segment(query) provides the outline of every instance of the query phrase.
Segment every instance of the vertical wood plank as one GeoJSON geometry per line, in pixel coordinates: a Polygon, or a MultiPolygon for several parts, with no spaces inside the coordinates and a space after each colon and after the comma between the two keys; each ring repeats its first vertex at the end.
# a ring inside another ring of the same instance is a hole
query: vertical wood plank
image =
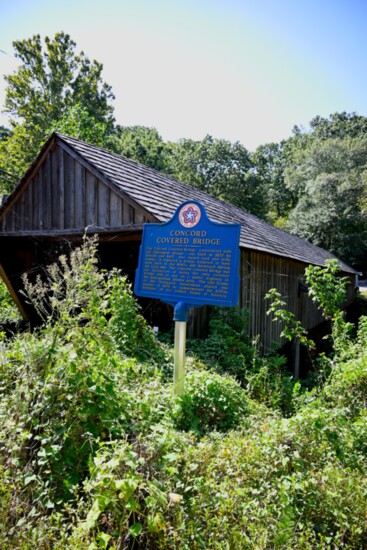
{"type": "Polygon", "coordinates": [[[65,228],[75,228],[75,204],[74,189],[75,185],[74,166],[74,159],[69,155],[64,153],[64,183],[65,205],[65,228]]]}
{"type": "Polygon", "coordinates": [[[134,209],[135,211],[134,222],[131,223],[143,223],[144,219],[143,213],[138,209],[134,209]]]}
{"type": "Polygon", "coordinates": [[[32,181],[30,181],[27,186],[27,187],[25,191],[25,204],[24,223],[23,228],[31,230],[33,226],[33,186],[32,181]]]}
{"type": "Polygon", "coordinates": [[[38,215],[37,222],[37,229],[41,230],[42,229],[44,228],[44,222],[43,213],[44,215],[43,206],[43,168],[42,166],[37,175],[37,211],[38,215]]]}
{"type": "Polygon", "coordinates": [[[13,230],[14,232],[15,218],[15,213],[14,209],[16,206],[17,205],[13,204],[8,212],[7,211],[6,218],[6,231],[12,232],[13,230]]]}
{"type": "Polygon", "coordinates": [[[59,228],[61,229],[65,228],[65,175],[64,156],[64,152],[59,146],[58,151],[58,166],[57,181],[57,185],[59,197],[59,228]]]}
{"type": "Polygon", "coordinates": [[[75,164],[75,226],[81,229],[85,227],[85,169],[80,163],[76,161],[75,164]]]}
{"type": "Polygon", "coordinates": [[[95,176],[88,172],[86,174],[86,189],[85,206],[86,211],[85,214],[85,226],[97,226],[97,181],[95,176]]]}
{"type": "Polygon", "coordinates": [[[110,193],[110,223],[111,227],[116,227],[121,225],[122,223],[122,203],[121,199],[117,194],[112,191],[110,193]]]}
{"type": "Polygon", "coordinates": [[[109,226],[109,205],[110,201],[109,194],[109,188],[103,183],[100,180],[98,183],[98,214],[97,225],[101,228],[105,228],[109,226]]]}
{"type": "Polygon", "coordinates": [[[28,187],[26,187],[21,195],[20,200],[20,204],[19,217],[17,223],[17,230],[21,230],[25,229],[25,219],[26,213],[25,209],[26,199],[26,194],[28,187]]]}
{"type": "Polygon", "coordinates": [[[51,153],[50,187],[51,187],[51,225],[52,229],[59,229],[63,226],[60,223],[60,198],[59,175],[59,150],[55,148],[51,153]]]}
{"type": "Polygon", "coordinates": [[[134,224],[135,222],[135,210],[133,206],[129,205],[129,212],[128,223],[130,224],[134,224]]]}
{"type": "Polygon", "coordinates": [[[123,203],[122,214],[122,224],[125,225],[129,224],[129,205],[124,199],[123,203]]]}
{"type": "Polygon", "coordinates": [[[49,154],[45,160],[42,176],[43,198],[43,210],[44,228],[50,231],[51,227],[51,213],[52,209],[51,196],[51,170],[50,155],[49,154]]]}
{"type": "Polygon", "coordinates": [[[38,185],[37,176],[36,174],[32,180],[31,179],[32,195],[32,229],[36,230],[38,227],[38,202],[39,204],[38,197],[38,185]]]}

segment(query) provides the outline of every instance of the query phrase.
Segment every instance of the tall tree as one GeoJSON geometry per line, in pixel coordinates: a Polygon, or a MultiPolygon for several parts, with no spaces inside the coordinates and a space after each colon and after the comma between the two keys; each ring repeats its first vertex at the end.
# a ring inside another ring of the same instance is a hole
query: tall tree
{"type": "Polygon", "coordinates": [[[196,141],[189,139],[183,139],[176,143],[171,145],[172,149],[168,163],[168,171],[178,179],[202,190],[225,201],[241,207],[261,217],[265,216],[265,204],[262,190],[259,185],[259,181],[253,170],[253,165],[249,152],[238,142],[234,143],[221,139],[215,139],[208,135],[201,141],[196,141]]]}
{"type": "Polygon", "coordinates": [[[280,143],[271,143],[259,146],[256,150],[252,157],[256,174],[263,190],[266,202],[267,216],[268,220],[278,225],[282,225],[289,212],[295,205],[295,199],[294,195],[285,183],[284,171],[285,169],[284,146],[284,142],[280,143]]]}
{"type": "Polygon", "coordinates": [[[367,215],[365,198],[367,190],[367,136],[360,137],[332,138],[314,141],[303,153],[303,160],[294,171],[288,174],[288,185],[304,189],[302,195],[297,205],[289,217],[288,228],[303,238],[329,250],[353,265],[363,270],[366,262],[367,246],[367,215]]]}
{"type": "Polygon", "coordinates": [[[7,84],[4,111],[9,114],[13,133],[7,140],[3,140],[0,155],[1,164],[13,163],[13,169],[23,170],[34,157],[39,147],[50,132],[66,124],[69,132],[73,134],[72,111],[79,110],[83,115],[85,124],[76,124],[75,130],[79,137],[84,137],[83,128],[87,133],[89,141],[101,141],[101,128],[106,135],[112,130],[114,123],[112,101],[114,97],[110,86],[102,80],[102,65],[96,61],[90,61],[82,51],[78,56],[75,52],[75,44],[67,33],[60,32],[52,39],[46,37],[43,43],[39,34],[29,39],[13,42],[16,57],[20,58],[21,64],[14,74],[5,77],[7,84]],[[96,128],[96,136],[92,131],[96,128]]]}
{"type": "Polygon", "coordinates": [[[312,119],[310,123],[311,135],[313,139],[319,139],[338,138],[343,139],[347,137],[358,137],[362,135],[367,135],[367,117],[361,116],[354,113],[349,113],[344,112],[340,113],[334,113],[325,118],[323,117],[317,116],[312,119]]]}
{"type": "Polygon", "coordinates": [[[128,126],[130,127],[117,126],[115,130],[106,143],[107,147],[117,153],[125,157],[136,161],[159,171],[167,171],[167,155],[170,148],[163,140],[156,129],[142,126],[128,126]]]}

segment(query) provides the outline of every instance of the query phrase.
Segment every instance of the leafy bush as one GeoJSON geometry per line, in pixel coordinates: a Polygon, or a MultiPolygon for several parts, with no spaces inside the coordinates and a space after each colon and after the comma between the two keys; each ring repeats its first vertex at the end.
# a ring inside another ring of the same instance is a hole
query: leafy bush
{"type": "Polygon", "coordinates": [[[223,374],[230,374],[235,377],[252,398],[286,415],[292,414],[294,408],[294,397],[299,397],[300,385],[287,370],[285,357],[279,354],[277,350],[265,356],[260,355],[257,342],[251,342],[248,336],[248,313],[247,309],[225,308],[216,308],[213,313],[210,322],[208,339],[188,340],[188,347],[189,353],[198,358],[211,369],[223,374]]]}
{"type": "MultiPolygon", "coordinates": [[[[16,336],[8,342],[3,338],[0,344],[1,399],[0,404],[0,445],[3,451],[0,461],[5,487],[4,499],[12,509],[6,520],[9,534],[16,536],[17,523],[26,517],[29,525],[20,544],[30,537],[29,530],[40,518],[64,507],[66,503],[76,499],[83,481],[88,476],[90,458],[95,454],[101,442],[118,439],[128,434],[144,433],[153,424],[160,421],[166,410],[170,393],[161,382],[160,372],[154,361],[168,362],[169,356],[139,314],[129,286],[119,272],[105,274],[98,271],[96,259],[96,241],[87,241],[82,248],[74,250],[69,258],[61,257],[60,262],[48,268],[45,280],[25,281],[26,294],[43,318],[44,326],[37,331],[16,336]],[[150,357],[150,362],[139,362],[132,354],[144,359],[150,357]]],[[[0,545],[5,546],[8,539],[4,538],[0,545]]]]}
{"type": "Polygon", "coordinates": [[[272,409],[282,412],[285,416],[289,416],[294,412],[298,397],[301,391],[301,383],[293,378],[286,370],[286,357],[276,354],[260,357],[255,357],[252,368],[247,375],[247,390],[251,398],[265,404],[272,409]]]}
{"type": "Polygon", "coordinates": [[[187,341],[187,345],[188,353],[194,355],[213,369],[220,373],[226,373],[235,376],[241,383],[245,383],[247,370],[251,364],[254,351],[252,344],[248,336],[248,310],[235,308],[214,308],[209,323],[209,336],[205,339],[192,339],[187,341]]]}
{"type": "Polygon", "coordinates": [[[204,371],[200,372],[193,372],[187,374],[185,385],[185,394],[177,399],[177,403],[173,415],[176,427],[187,431],[191,430],[200,435],[212,430],[226,431],[239,426],[248,409],[248,400],[243,390],[235,380],[217,374],[204,371]]]}
{"type": "Polygon", "coordinates": [[[186,448],[194,443],[190,436],[178,433],[163,424],[143,439],[138,437],[133,443],[123,440],[101,446],[91,465],[91,475],[84,487],[88,505],[87,509],[74,530],[70,540],[71,547],[92,548],[131,548],[138,547],[158,549],[182,547],[184,523],[183,493],[184,489],[180,480],[179,470],[186,448]],[[92,547],[88,544],[92,540],[92,547]]]}

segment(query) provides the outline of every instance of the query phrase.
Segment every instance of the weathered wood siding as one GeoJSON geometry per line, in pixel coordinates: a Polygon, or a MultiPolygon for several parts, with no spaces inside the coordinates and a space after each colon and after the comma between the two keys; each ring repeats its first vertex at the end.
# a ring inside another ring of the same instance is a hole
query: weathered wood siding
{"type": "Polygon", "coordinates": [[[104,181],[66,151],[58,146],[53,150],[49,152],[41,164],[25,184],[21,192],[2,217],[0,221],[0,228],[3,233],[36,232],[51,232],[65,230],[78,230],[83,231],[85,227],[108,228],[113,228],[125,225],[142,223],[153,220],[152,216],[147,215],[143,209],[123,197],[104,181]]]}
{"type": "MultiPolygon", "coordinates": [[[[304,272],[307,265],[290,259],[278,257],[265,253],[242,249],[241,258],[241,286],[240,305],[249,309],[250,313],[249,322],[249,332],[251,337],[260,336],[264,350],[269,350],[273,342],[284,343],[284,339],[281,337],[282,327],[279,323],[272,321],[272,316],[266,314],[269,304],[264,295],[271,289],[275,288],[280,292],[288,310],[295,314],[297,320],[301,321],[303,327],[310,329],[324,321],[321,312],[302,287],[304,283],[304,272]]],[[[351,282],[348,288],[348,305],[353,301],[355,294],[354,276],[348,274],[351,282]]]]}

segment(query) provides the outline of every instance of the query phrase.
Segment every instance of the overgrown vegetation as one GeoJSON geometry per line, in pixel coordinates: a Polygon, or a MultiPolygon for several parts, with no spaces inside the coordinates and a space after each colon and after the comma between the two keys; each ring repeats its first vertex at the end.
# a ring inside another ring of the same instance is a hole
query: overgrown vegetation
{"type": "MultiPolygon", "coordinates": [[[[246,337],[242,322],[245,312],[219,312],[212,323],[210,336],[188,361],[187,394],[174,400],[171,393],[172,349],[160,343],[140,315],[127,281],[117,271],[102,273],[97,269],[96,244],[92,239],[48,270],[46,279],[25,282],[25,291],[44,319],[40,330],[0,338],[1,399],[0,404],[0,546],[4,549],[160,549],[265,549],[364,548],[367,544],[366,506],[367,442],[367,320],[362,318],[354,338],[337,308],[332,309],[334,351],[328,360],[330,376],[311,390],[302,389],[285,370],[284,359],[275,353],[263,359],[246,337]]],[[[327,293],[339,284],[332,263],[324,270],[310,268],[314,297],[323,307],[331,308],[327,293]]]]}
{"type": "Polygon", "coordinates": [[[9,292],[5,284],[0,279],[0,305],[1,309],[0,320],[0,327],[2,323],[2,325],[15,324],[19,322],[21,318],[19,311],[11,297],[9,292]]]}

